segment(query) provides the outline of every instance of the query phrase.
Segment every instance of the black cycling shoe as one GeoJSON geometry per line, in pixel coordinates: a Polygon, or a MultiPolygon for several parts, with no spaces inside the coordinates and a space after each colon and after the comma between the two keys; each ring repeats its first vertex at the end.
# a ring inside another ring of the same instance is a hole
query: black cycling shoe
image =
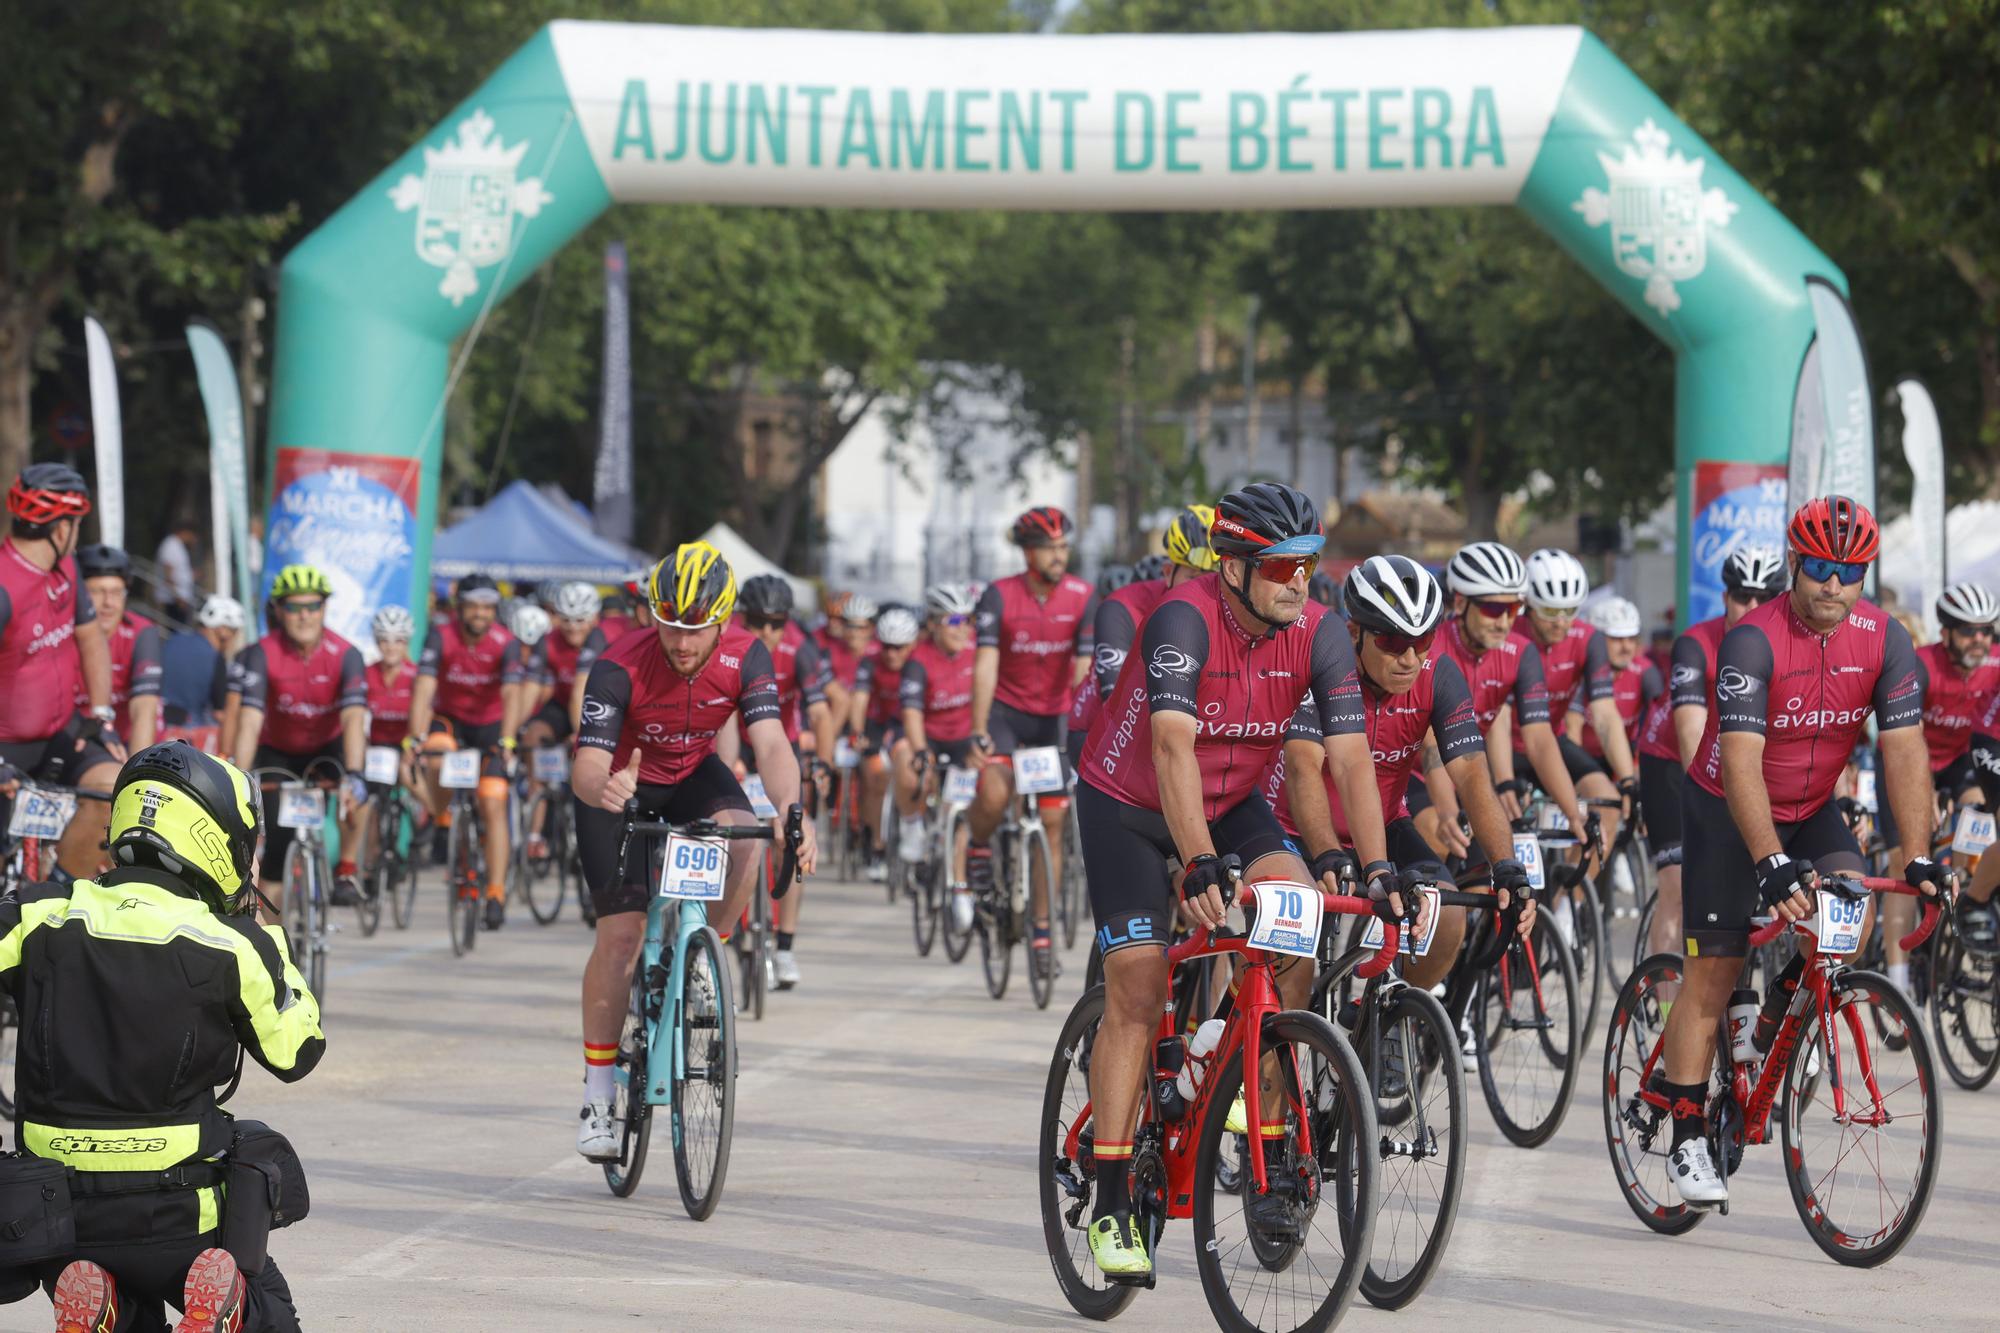
{"type": "Polygon", "coordinates": [[[503,926],[505,917],[505,905],[503,900],[498,898],[488,898],[485,903],[484,916],[484,928],[489,931],[498,930],[503,926]]]}
{"type": "Polygon", "coordinates": [[[1263,1193],[1257,1192],[1253,1176],[1245,1171],[1242,1184],[1246,1195],[1244,1212],[1247,1221],[1265,1241],[1294,1245],[1304,1242],[1307,1212],[1299,1197],[1300,1184],[1287,1165],[1282,1153],[1267,1153],[1266,1173],[1269,1189],[1263,1193]]]}
{"type": "Polygon", "coordinates": [[[331,904],[336,907],[350,907],[359,905],[361,901],[361,892],[357,878],[351,875],[344,875],[335,877],[330,893],[331,904]]]}
{"type": "Polygon", "coordinates": [[[1956,906],[1956,927],[1959,935],[1969,950],[1982,955],[1991,955],[2000,951],[2000,910],[1994,902],[1980,903],[1967,896],[1962,896],[1956,906]]]}
{"type": "Polygon", "coordinates": [[[1401,1032],[1392,1030],[1383,1034],[1380,1045],[1380,1082],[1377,1091],[1378,1098],[1385,1101],[1400,1101],[1408,1092],[1407,1068],[1401,1032]]]}

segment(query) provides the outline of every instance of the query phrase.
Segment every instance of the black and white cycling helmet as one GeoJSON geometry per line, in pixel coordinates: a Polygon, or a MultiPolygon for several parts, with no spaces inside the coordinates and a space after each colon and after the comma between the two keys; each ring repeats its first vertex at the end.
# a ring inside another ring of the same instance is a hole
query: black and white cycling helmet
{"type": "Polygon", "coordinates": [[[1452,558],[1447,567],[1446,582],[1451,593],[1472,598],[1487,597],[1523,597],[1527,580],[1526,569],[1519,555],[1502,543],[1481,540],[1462,547],[1452,558]]]}
{"type": "Polygon", "coordinates": [[[510,624],[513,634],[527,647],[534,647],[549,633],[552,623],[548,613],[538,605],[526,602],[515,609],[510,624]]]}
{"type": "Polygon", "coordinates": [[[406,608],[395,605],[385,605],[378,610],[371,622],[372,635],[379,640],[390,639],[405,641],[411,640],[415,631],[414,618],[406,608]]]}
{"type": "Polygon", "coordinates": [[[1967,581],[1949,586],[1939,598],[1936,607],[1939,622],[1946,628],[1966,629],[1990,626],[2000,618],[2000,603],[1986,587],[1978,583],[1967,581]]]}
{"type": "Polygon", "coordinates": [[[789,617],[794,608],[794,592],[788,580],[776,574],[762,574],[744,581],[740,588],[738,601],[739,607],[745,614],[773,620],[789,617]]]}
{"type": "Polygon", "coordinates": [[[602,606],[602,597],[594,586],[583,582],[570,582],[564,584],[556,591],[551,609],[556,616],[571,620],[583,620],[600,613],[602,606]]]}
{"type": "Polygon", "coordinates": [[[1641,615],[1636,605],[1628,599],[1618,596],[1604,597],[1591,605],[1584,614],[1587,621],[1609,638],[1635,638],[1640,635],[1642,627],[1641,615]]]}
{"type": "Polygon", "coordinates": [[[899,647],[914,643],[919,633],[919,625],[916,615],[908,609],[900,606],[892,606],[882,612],[876,624],[876,637],[886,647],[899,647]]]}
{"type": "Polygon", "coordinates": [[[1134,582],[1147,582],[1164,578],[1169,564],[1167,556],[1158,552],[1146,554],[1133,564],[1134,582]]]}
{"type": "Polygon", "coordinates": [[[1343,605],[1350,622],[1372,632],[1417,638],[1432,632],[1444,613],[1444,594],[1435,577],[1419,563],[1401,554],[1369,557],[1348,573],[1342,589],[1343,605]]]}
{"type": "Polygon", "coordinates": [[[218,594],[209,596],[203,603],[198,614],[198,623],[205,628],[224,628],[241,630],[245,623],[245,613],[241,603],[231,597],[218,594]]]}
{"type": "Polygon", "coordinates": [[[927,589],[925,599],[926,611],[931,617],[970,616],[975,610],[975,600],[964,584],[953,582],[940,582],[927,589]]]}
{"type": "Polygon", "coordinates": [[[841,612],[841,619],[850,623],[859,624],[874,621],[880,613],[880,609],[874,600],[862,594],[856,593],[850,597],[841,612]]]}
{"type": "Polygon", "coordinates": [[[1725,560],[1722,571],[1722,581],[1726,591],[1739,594],[1754,594],[1767,597],[1775,595],[1784,588],[1786,568],[1783,554],[1774,547],[1747,543],[1734,549],[1725,560]]]}
{"type": "Polygon", "coordinates": [[[1527,581],[1525,599],[1531,607],[1543,610],[1573,610],[1581,605],[1590,590],[1588,577],[1580,561],[1568,552],[1555,548],[1540,548],[1529,555],[1525,569],[1527,581]]]}

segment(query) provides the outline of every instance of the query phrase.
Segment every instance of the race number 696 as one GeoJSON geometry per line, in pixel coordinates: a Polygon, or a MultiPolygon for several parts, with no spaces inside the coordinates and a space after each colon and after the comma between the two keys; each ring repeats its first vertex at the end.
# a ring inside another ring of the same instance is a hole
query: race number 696
{"type": "Polygon", "coordinates": [[[674,869],[679,872],[697,874],[712,874],[721,867],[721,849],[711,844],[696,842],[681,842],[676,844],[674,851],[674,869]]]}

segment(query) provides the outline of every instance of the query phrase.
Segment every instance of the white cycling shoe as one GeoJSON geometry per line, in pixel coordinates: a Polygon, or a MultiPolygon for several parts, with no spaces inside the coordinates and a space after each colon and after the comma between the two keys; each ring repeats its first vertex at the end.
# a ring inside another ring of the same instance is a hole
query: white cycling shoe
{"type": "Polygon", "coordinates": [[[898,855],[905,862],[914,862],[923,859],[926,837],[926,824],[922,815],[899,818],[898,855]]]}
{"type": "Polygon", "coordinates": [[[972,894],[967,890],[955,890],[951,892],[949,906],[952,918],[953,929],[956,934],[963,934],[973,929],[975,913],[972,894]]]}
{"type": "Polygon", "coordinates": [[[1681,1199],[1690,1206],[1706,1208],[1726,1203],[1728,1199],[1727,1188],[1712,1159],[1706,1138],[1695,1138],[1682,1143],[1671,1152],[1668,1162],[1668,1176],[1681,1199]]]}
{"type": "Polygon", "coordinates": [[[773,956],[773,971],[775,984],[779,989],[788,990],[797,985],[801,979],[801,974],[792,951],[788,950],[775,950],[773,956]]]}
{"type": "Polygon", "coordinates": [[[585,1103],[580,1113],[581,1122],[577,1138],[577,1151],[592,1162],[616,1161],[620,1153],[620,1143],[610,1106],[607,1102],[595,1101],[585,1103]]]}

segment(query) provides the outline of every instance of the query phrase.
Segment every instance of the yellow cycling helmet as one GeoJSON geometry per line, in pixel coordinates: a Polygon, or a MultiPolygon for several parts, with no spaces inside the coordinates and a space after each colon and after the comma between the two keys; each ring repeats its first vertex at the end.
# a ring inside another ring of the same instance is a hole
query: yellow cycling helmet
{"type": "Polygon", "coordinates": [[[261,837],[262,806],[252,781],[236,766],[208,755],[181,739],[150,746],[127,759],[115,783],[109,827],[109,847],[119,866],[149,866],[189,885],[213,910],[234,915],[248,908],[253,889],[252,868],[261,837]]]}
{"type": "Polygon", "coordinates": [[[730,617],[737,599],[737,586],[732,569],[718,549],[705,541],[682,544],[671,556],[657,563],[646,581],[646,595],[657,619],[673,627],[691,629],[723,623],[730,617]]]}
{"type": "Polygon", "coordinates": [[[303,594],[315,594],[326,598],[332,594],[331,584],[326,575],[314,566],[303,564],[291,564],[280,569],[274,579],[270,593],[270,600],[276,602],[292,596],[303,594]]]}
{"type": "Polygon", "coordinates": [[[1193,504],[1182,509],[1168,526],[1164,536],[1164,547],[1167,558],[1172,564],[1200,572],[1214,571],[1218,564],[1217,558],[1209,543],[1208,532],[1214,521],[1215,511],[1211,505],[1193,504]]]}

